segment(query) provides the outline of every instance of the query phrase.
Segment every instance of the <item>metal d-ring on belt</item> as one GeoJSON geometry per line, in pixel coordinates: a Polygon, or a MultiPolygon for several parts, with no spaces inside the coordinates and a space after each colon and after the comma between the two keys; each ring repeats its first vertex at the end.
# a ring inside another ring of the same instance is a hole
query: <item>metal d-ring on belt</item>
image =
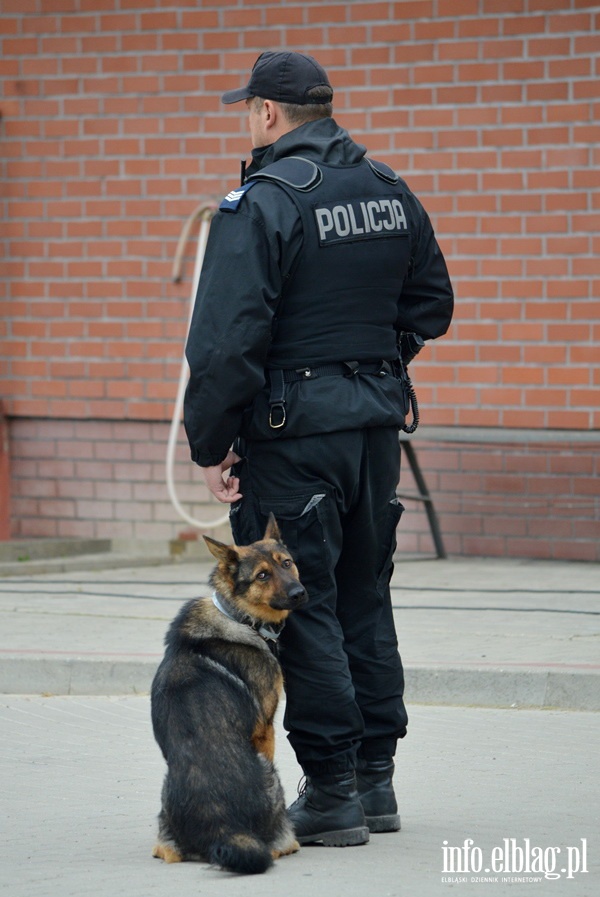
{"type": "Polygon", "coordinates": [[[349,378],[359,374],[370,374],[383,377],[394,373],[393,363],[383,360],[376,362],[366,362],[350,361],[303,367],[294,369],[269,369],[270,388],[269,407],[269,424],[272,429],[281,429],[285,424],[287,419],[285,397],[285,388],[287,383],[316,379],[321,376],[334,375],[342,375],[349,378]]]}

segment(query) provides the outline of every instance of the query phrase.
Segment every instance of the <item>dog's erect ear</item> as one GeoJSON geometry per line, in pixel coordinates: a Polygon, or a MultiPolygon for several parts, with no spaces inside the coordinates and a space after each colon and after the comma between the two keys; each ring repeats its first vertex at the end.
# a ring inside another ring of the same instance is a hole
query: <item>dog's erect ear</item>
{"type": "Polygon", "coordinates": [[[237,566],[238,562],[238,555],[234,548],[211,538],[205,535],[203,535],[204,540],[210,552],[219,561],[220,561],[237,566]]]}
{"type": "Polygon", "coordinates": [[[271,512],[269,515],[268,521],[264,536],[264,540],[271,539],[277,541],[281,541],[281,534],[277,522],[273,513],[271,512]]]}

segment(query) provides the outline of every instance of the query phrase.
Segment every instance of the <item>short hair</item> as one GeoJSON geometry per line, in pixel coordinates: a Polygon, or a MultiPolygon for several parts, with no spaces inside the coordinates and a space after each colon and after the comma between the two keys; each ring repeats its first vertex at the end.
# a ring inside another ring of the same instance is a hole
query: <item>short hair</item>
{"type": "MultiPolygon", "coordinates": [[[[324,85],[312,88],[307,93],[309,100],[307,104],[279,103],[285,117],[289,124],[298,125],[311,121],[333,117],[333,107],[332,103],[333,91],[330,87],[324,85]]],[[[264,102],[264,98],[254,97],[257,102],[257,109],[261,108],[264,102]]]]}

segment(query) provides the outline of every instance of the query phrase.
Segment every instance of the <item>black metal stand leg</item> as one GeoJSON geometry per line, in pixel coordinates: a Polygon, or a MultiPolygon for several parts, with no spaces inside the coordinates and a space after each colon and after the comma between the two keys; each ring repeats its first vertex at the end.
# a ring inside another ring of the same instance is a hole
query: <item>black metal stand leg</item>
{"type": "Polygon", "coordinates": [[[443,559],[447,557],[434,505],[416,456],[415,450],[409,441],[402,441],[402,447],[405,452],[419,492],[420,500],[424,503],[430,528],[434,542],[436,551],[438,558],[443,559]]]}

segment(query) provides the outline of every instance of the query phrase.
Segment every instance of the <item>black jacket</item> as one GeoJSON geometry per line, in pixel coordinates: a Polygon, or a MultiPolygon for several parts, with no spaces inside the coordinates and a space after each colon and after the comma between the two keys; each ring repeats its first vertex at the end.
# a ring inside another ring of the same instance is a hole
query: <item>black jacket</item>
{"type": "Polygon", "coordinates": [[[416,197],[388,168],[366,161],[365,150],[330,118],[302,125],[268,147],[254,151],[245,188],[231,193],[213,220],[186,349],[190,370],[184,417],[193,460],[204,467],[220,463],[237,435],[253,439],[287,438],[321,432],[377,426],[402,426],[405,410],[402,384],[391,376],[326,377],[286,385],[287,423],[275,431],[269,425],[269,368],[293,368],[336,361],[393,359],[399,331],[414,331],[427,340],[445,334],[452,317],[453,296],[447,270],[427,215],[416,197]],[[316,184],[299,190],[280,180],[281,160],[300,157],[308,169],[317,170],[316,184]],[[369,220],[367,196],[374,198],[369,220]],[[341,209],[334,199],[339,184],[341,209]],[[380,232],[371,235],[369,222],[380,232]]]}

